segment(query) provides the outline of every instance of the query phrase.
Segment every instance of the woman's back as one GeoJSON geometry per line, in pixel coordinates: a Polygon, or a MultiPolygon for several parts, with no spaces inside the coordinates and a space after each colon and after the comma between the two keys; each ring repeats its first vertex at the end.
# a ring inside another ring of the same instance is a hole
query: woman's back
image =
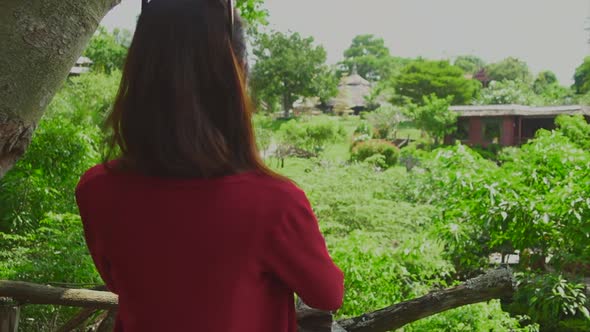
{"type": "Polygon", "coordinates": [[[108,171],[101,165],[90,170],[82,178],[77,190],[77,198],[84,224],[88,244],[98,269],[111,290],[120,296],[120,308],[117,331],[152,331],[265,332],[295,331],[293,292],[297,292],[307,304],[322,310],[335,310],[341,305],[343,289],[342,274],[329,257],[315,218],[304,193],[291,183],[255,171],[211,179],[166,179],[108,171]]]}
{"type": "Polygon", "coordinates": [[[238,332],[286,332],[295,330],[294,291],[309,305],[319,309],[336,309],[342,303],[343,275],[329,257],[315,217],[303,192],[288,180],[269,169],[260,158],[251,124],[252,105],[248,100],[245,84],[245,43],[240,21],[229,0],[143,0],[144,5],[127,58],[118,95],[106,123],[111,133],[110,148],[115,160],[93,168],[81,178],[76,194],[89,249],[100,273],[110,290],[119,295],[120,306],[116,329],[124,332],[175,331],[238,332]]]}

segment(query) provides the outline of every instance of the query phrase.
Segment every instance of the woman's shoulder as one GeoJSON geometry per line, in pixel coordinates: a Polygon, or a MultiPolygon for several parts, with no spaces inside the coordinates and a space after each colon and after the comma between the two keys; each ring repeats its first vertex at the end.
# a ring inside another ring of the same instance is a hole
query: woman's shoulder
{"type": "Polygon", "coordinates": [[[308,201],[305,193],[296,183],[289,179],[262,173],[258,173],[254,180],[254,184],[260,194],[271,197],[276,201],[279,200],[289,200],[287,201],[299,200],[308,201]]]}
{"type": "Polygon", "coordinates": [[[77,192],[81,190],[86,187],[93,185],[93,184],[103,182],[107,178],[109,174],[109,170],[116,166],[116,161],[110,161],[110,162],[98,164],[92,167],[85,172],[81,177],[76,188],[77,192]]]}

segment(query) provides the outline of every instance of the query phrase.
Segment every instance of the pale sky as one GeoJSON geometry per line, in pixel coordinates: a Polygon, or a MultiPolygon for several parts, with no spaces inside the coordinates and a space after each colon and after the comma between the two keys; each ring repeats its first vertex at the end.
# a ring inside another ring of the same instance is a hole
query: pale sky
{"type": "MultiPolygon", "coordinates": [[[[535,73],[541,70],[553,70],[563,84],[571,84],[575,68],[581,64],[585,56],[590,55],[588,24],[590,15],[590,0],[354,0],[266,0],[266,7],[270,13],[271,28],[281,31],[296,31],[305,36],[313,36],[317,43],[321,44],[328,50],[328,62],[333,64],[341,60],[343,51],[349,46],[355,35],[369,33],[384,38],[393,55],[405,57],[423,57],[433,59],[451,59],[457,55],[470,54],[479,56],[488,62],[495,62],[509,56],[514,56],[525,60],[535,73]]],[[[103,24],[110,28],[121,27],[133,30],[135,19],[139,12],[141,0],[125,0],[104,19],[103,24]]]]}

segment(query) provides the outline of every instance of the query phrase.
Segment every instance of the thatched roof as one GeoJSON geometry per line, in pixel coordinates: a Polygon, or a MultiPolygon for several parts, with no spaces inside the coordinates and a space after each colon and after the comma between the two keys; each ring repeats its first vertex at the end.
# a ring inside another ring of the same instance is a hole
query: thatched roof
{"type": "Polygon", "coordinates": [[[543,117],[550,116],[556,116],[564,114],[569,115],[581,114],[583,115],[590,116],[590,107],[575,105],[557,106],[539,107],[535,107],[519,105],[476,105],[474,106],[451,106],[450,109],[458,113],[460,117],[486,117],[509,116],[543,117]]]}
{"type": "Polygon", "coordinates": [[[328,103],[331,106],[340,105],[345,108],[351,109],[361,107],[365,108],[367,104],[365,97],[370,95],[372,88],[371,83],[356,73],[342,78],[338,87],[339,92],[337,96],[328,103]]]}

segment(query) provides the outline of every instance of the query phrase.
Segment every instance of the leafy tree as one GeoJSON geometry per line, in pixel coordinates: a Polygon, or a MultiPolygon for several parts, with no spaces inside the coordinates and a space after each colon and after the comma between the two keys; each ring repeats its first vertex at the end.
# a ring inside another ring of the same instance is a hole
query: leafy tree
{"type": "Polygon", "coordinates": [[[458,114],[450,109],[452,98],[451,96],[444,98],[438,98],[434,93],[429,96],[423,96],[423,106],[409,105],[407,110],[407,114],[414,122],[417,127],[425,131],[435,140],[435,144],[437,144],[447,135],[453,133],[456,129],[456,125],[458,114]]]}
{"type": "Polygon", "coordinates": [[[527,64],[523,61],[519,59],[513,57],[509,57],[499,62],[494,63],[487,66],[486,70],[488,77],[492,80],[499,81],[503,81],[510,80],[515,81],[519,80],[529,84],[532,80],[532,74],[527,64]]]}
{"type": "Polygon", "coordinates": [[[369,34],[356,36],[353,40],[351,45],[344,53],[344,60],[340,64],[341,68],[339,73],[351,73],[356,69],[359,75],[371,81],[376,81],[390,77],[397,64],[398,70],[404,59],[391,57],[389,49],[385,45],[383,38],[378,38],[369,34]]]}
{"type": "Polygon", "coordinates": [[[476,102],[477,104],[484,105],[494,105],[515,104],[528,105],[541,104],[538,98],[531,89],[529,85],[519,81],[492,81],[488,87],[482,90],[476,102]]]}
{"type": "Polygon", "coordinates": [[[403,68],[400,74],[395,79],[390,81],[394,88],[396,95],[393,100],[398,103],[406,99],[415,104],[423,104],[425,99],[422,97],[434,94],[440,98],[444,98],[451,97],[451,102],[455,104],[469,104],[477,94],[481,86],[479,82],[465,78],[463,70],[458,67],[450,65],[448,61],[432,61],[420,59],[413,61],[403,68]]]}
{"type": "Polygon", "coordinates": [[[93,69],[100,72],[110,73],[115,70],[120,70],[122,69],[129,49],[120,42],[127,42],[127,40],[123,38],[123,34],[119,31],[117,34],[109,33],[106,28],[101,26],[97,31],[90,41],[90,42],[83,54],[94,62],[93,69]]]}
{"type": "Polygon", "coordinates": [[[480,58],[476,56],[470,55],[466,55],[464,56],[459,56],[454,60],[454,65],[462,69],[465,73],[469,73],[473,74],[485,66],[485,62],[480,58]]]}
{"type": "Polygon", "coordinates": [[[550,86],[558,83],[558,80],[556,76],[553,72],[549,71],[543,71],[538,74],[538,75],[533,84],[533,89],[535,93],[540,94],[541,94],[550,86]]]}
{"type": "Polygon", "coordinates": [[[590,57],[586,57],[581,65],[576,69],[574,77],[574,84],[573,86],[577,94],[584,94],[590,91],[590,57]]]}
{"type": "Polygon", "coordinates": [[[326,64],[326,50],[321,46],[315,46],[313,37],[304,38],[297,33],[285,34],[278,32],[274,32],[270,34],[262,34],[256,40],[253,53],[256,58],[256,62],[252,69],[251,76],[251,85],[254,97],[260,101],[265,101],[271,103],[281,102],[285,116],[289,116],[289,111],[295,101],[300,98],[318,96],[324,101],[337,94],[337,82],[332,71],[326,64]]]}

